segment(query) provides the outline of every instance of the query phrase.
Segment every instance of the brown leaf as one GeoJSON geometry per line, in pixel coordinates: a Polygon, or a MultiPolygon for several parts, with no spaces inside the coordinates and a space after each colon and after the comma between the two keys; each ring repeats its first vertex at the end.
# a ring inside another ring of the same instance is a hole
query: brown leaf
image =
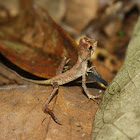
{"type": "MultiPolygon", "coordinates": [[[[82,88],[76,87],[60,87],[59,94],[54,111],[54,113],[58,119],[63,123],[60,126],[51,119],[48,127],[48,122],[50,117],[48,114],[44,114],[42,110],[41,110],[43,102],[45,101],[49,93],[51,92],[52,88],[43,86],[33,85],[29,86],[25,85],[23,86],[12,86],[0,88],[0,111],[1,109],[0,118],[0,133],[1,131],[0,139],[50,139],[77,139],[75,140],[86,139],[86,140],[90,139],[91,129],[92,129],[93,117],[97,108],[97,104],[86,97],[82,92],[82,88]]],[[[50,104],[52,107],[53,100],[50,104]]]]}
{"type": "Polygon", "coordinates": [[[71,61],[69,65],[70,67],[75,64],[75,63],[77,59],[77,51],[76,44],[69,35],[50,18],[45,10],[37,6],[38,5],[29,4],[29,0],[25,1],[22,1],[21,5],[23,10],[21,10],[19,14],[16,18],[12,18],[9,22],[3,26],[0,27],[0,52],[12,62],[21,68],[29,72],[38,76],[46,78],[50,78],[54,76],[57,68],[59,65],[61,60],[64,55],[69,58],[71,59],[71,61]]]}

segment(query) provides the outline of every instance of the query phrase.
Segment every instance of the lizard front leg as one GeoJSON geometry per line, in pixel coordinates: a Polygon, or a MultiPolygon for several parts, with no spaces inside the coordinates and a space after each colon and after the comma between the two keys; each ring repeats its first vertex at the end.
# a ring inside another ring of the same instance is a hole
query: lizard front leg
{"type": "Polygon", "coordinates": [[[84,90],[84,91],[89,99],[91,99],[96,102],[96,100],[95,99],[100,97],[102,95],[91,95],[88,90],[86,84],[86,74],[85,72],[82,76],[82,86],[84,90]]]}
{"type": "Polygon", "coordinates": [[[91,72],[92,74],[93,70],[94,68],[95,70],[95,66],[90,66],[92,67],[87,68],[87,72],[91,72]]]}

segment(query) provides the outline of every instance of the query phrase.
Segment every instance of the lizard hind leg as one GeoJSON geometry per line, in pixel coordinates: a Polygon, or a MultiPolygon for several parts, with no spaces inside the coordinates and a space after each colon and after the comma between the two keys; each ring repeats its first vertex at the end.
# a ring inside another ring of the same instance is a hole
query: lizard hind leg
{"type": "MultiPolygon", "coordinates": [[[[50,115],[55,122],[61,125],[62,124],[55,116],[52,110],[49,109],[48,106],[49,103],[52,99],[58,90],[59,85],[57,84],[59,83],[55,82],[53,84],[53,90],[47,99],[43,106],[43,112],[50,115]]],[[[56,76],[57,75],[61,74],[66,63],[66,59],[68,59],[64,56],[56,72],[56,76]]]]}
{"type": "Polygon", "coordinates": [[[56,83],[54,83],[54,84],[53,88],[54,86],[53,90],[43,105],[43,112],[50,115],[55,122],[61,125],[62,124],[55,116],[52,110],[49,109],[48,106],[49,103],[52,99],[58,90],[58,84],[56,83]]]}

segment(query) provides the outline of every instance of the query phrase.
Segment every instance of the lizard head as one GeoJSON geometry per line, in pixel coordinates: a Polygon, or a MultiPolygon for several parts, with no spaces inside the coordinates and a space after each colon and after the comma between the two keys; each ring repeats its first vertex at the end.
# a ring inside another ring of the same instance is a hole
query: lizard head
{"type": "Polygon", "coordinates": [[[85,60],[89,60],[91,56],[95,50],[97,46],[97,41],[95,39],[91,39],[87,37],[85,37],[81,39],[80,40],[78,48],[78,54],[81,58],[81,59],[85,60]]]}

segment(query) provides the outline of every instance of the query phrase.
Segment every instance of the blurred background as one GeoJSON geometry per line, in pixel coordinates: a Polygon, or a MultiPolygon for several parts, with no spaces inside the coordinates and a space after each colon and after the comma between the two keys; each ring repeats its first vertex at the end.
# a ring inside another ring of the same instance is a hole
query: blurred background
{"type": "MultiPolygon", "coordinates": [[[[87,36],[91,38],[95,38],[98,42],[98,47],[94,55],[91,60],[99,73],[106,81],[110,82],[116,74],[120,68],[123,62],[129,41],[131,37],[134,26],[136,23],[139,15],[140,7],[140,0],[88,0],[84,1],[78,0],[34,0],[34,4],[35,3],[41,7],[45,8],[54,21],[59,25],[78,43],[79,39],[84,36],[87,36]]],[[[20,8],[21,8],[18,0],[5,0],[0,2],[0,22],[5,19],[9,16],[15,17],[19,12],[20,8]]],[[[4,79],[0,83],[2,85],[11,82],[7,78],[2,75],[5,75],[0,72],[0,78],[4,79]]]]}

